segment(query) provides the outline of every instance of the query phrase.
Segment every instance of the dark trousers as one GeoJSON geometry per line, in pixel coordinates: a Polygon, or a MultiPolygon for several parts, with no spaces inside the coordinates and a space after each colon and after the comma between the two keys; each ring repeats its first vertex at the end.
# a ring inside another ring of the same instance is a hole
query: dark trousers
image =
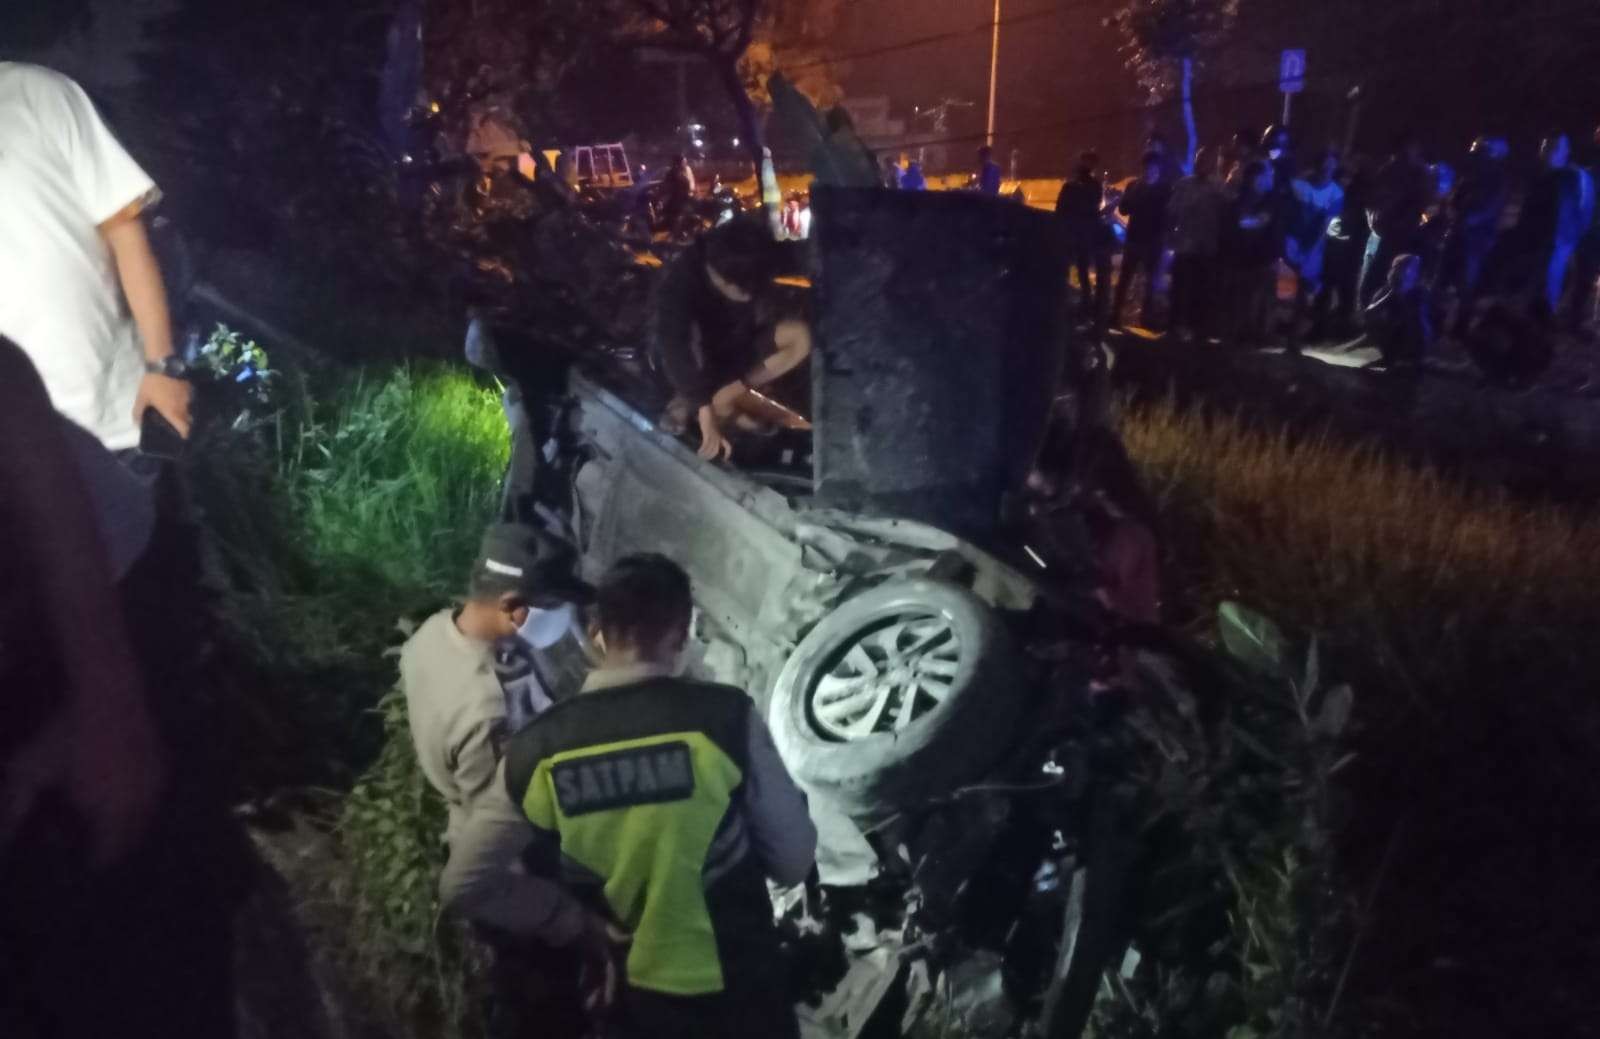
{"type": "Polygon", "coordinates": [[[1567,316],[1568,327],[1575,331],[1589,327],[1593,322],[1593,311],[1597,281],[1600,277],[1600,230],[1595,230],[1586,235],[1579,243],[1573,261],[1573,281],[1567,316]]]}
{"type": "Polygon", "coordinates": [[[799,1039],[798,1023],[792,1007],[785,1001],[781,987],[774,987],[738,994],[730,992],[711,996],[674,996],[637,989],[629,989],[623,996],[623,1023],[617,1034],[623,1039],[791,1039],[799,1039]]]}
{"type": "Polygon", "coordinates": [[[1474,298],[1483,275],[1487,259],[1494,245],[1495,237],[1492,231],[1487,234],[1466,230],[1449,233],[1444,240],[1435,286],[1436,290],[1454,289],[1463,301],[1474,298]]]}
{"type": "Polygon", "coordinates": [[[1227,270],[1224,293],[1227,307],[1227,324],[1222,338],[1231,345],[1259,346],[1267,340],[1276,306],[1277,264],[1233,265],[1227,270]]]}
{"type": "Polygon", "coordinates": [[[1081,316],[1099,328],[1103,326],[1109,302],[1111,277],[1111,256],[1105,249],[1086,244],[1073,246],[1071,252],[1072,265],[1076,271],[1079,287],[1079,306],[1081,316]]]}
{"type": "Polygon", "coordinates": [[[1348,338],[1354,335],[1358,291],[1366,243],[1365,237],[1355,236],[1344,239],[1332,239],[1327,243],[1324,261],[1324,278],[1312,304],[1313,326],[1310,335],[1311,340],[1324,340],[1334,338],[1348,338]]]}
{"type": "Polygon", "coordinates": [[[1173,260],[1170,295],[1171,299],[1171,329],[1185,330],[1203,338],[1211,333],[1211,315],[1213,299],[1217,290],[1215,282],[1217,257],[1197,254],[1177,254],[1173,260]]]}
{"type": "Polygon", "coordinates": [[[539,942],[480,929],[477,934],[491,948],[492,964],[489,971],[486,1015],[488,1039],[581,1039],[590,1032],[580,993],[579,958],[573,950],[553,948],[539,942]]]}
{"type": "Polygon", "coordinates": [[[1153,319],[1156,282],[1159,272],[1162,253],[1161,244],[1157,243],[1130,244],[1125,248],[1112,306],[1111,320],[1114,325],[1121,325],[1127,298],[1133,279],[1142,273],[1144,277],[1144,283],[1140,314],[1141,320],[1148,326],[1153,319]]]}
{"type": "Polygon", "coordinates": [[[1439,305],[1444,307],[1447,291],[1454,290],[1456,306],[1453,328],[1458,333],[1465,330],[1480,293],[1495,245],[1495,235],[1492,229],[1487,233],[1462,229],[1446,235],[1435,285],[1435,295],[1439,305]]]}

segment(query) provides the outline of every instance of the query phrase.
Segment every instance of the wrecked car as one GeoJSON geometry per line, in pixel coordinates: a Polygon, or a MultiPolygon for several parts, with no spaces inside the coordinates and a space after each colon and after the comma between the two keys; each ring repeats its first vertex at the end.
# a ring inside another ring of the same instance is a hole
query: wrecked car
{"type": "MultiPolygon", "coordinates": [[[[663,400],[645,365],[587,362],[570,371],[543,456],[540,515],[576,541],[592,577],[626,554],[654,551],[674,557],[693,577],[697,609],[692,654],[701,676],[745,689],[763,710],[786,765],[811,796],[821,835],[817,884],[776,896],[798,945],[832,962],[797,987],[806,1035],[897,1035],[931,1011],[958,1019],[963,1034],[1073,1036],[1082,1029],[1105,965],[1123,946],[1116,912],[1126,848],[1097,814],[1088,767],[1065,758],[1053,737],[1068,706],[1057,693],[1072,660],[1042,661],[1029,649],[1059,621],[1064,602],[1088,602],[1082,559],[1046,558],[1008,535],[1001,516],[1031,464],[1066,354],[1065,271],[1049,216],[977,196],[818,189],[809,414],[740,451],[740,467],[717,466],[656,424],[663,400]]],[[[578,630],[545,653],[558,698],[576,690],[587,658],[578,630]]]]}

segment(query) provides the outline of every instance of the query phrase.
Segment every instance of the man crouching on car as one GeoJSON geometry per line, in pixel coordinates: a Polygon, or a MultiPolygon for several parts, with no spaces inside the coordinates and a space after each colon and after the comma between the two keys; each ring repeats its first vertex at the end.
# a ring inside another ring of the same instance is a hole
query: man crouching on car
{"type": "Polygon", "coordinates": [[[783,249],[760,222],[742,217],[708,233],[670,264],[657,293],[652,334],[654,348],[676,397],[668,410],[669,425],[686,426],[690,414],[696,418],[701,436],[700,456],[707,459],[731,458],[732,446],[724,434],[740,398],[750,389],[765,387],[796,368],[810,356],[813,341],[808,323],[794,316],[763,322],[760,296],[779,269],[783,249]]]}

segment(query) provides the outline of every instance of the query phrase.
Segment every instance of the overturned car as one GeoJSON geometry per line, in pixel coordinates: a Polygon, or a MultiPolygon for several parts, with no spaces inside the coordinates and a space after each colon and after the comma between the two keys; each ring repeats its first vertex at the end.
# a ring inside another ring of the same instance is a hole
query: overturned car
{"type": "MultiPolygon", "coordinates": [[[[1070,1036],[1081,1032],[1105,966],[1125,945],[1120,908],[1127,842],[1095,798],[1092,768],[1064,756],[1058,736],[1085,687],[1090,655],[1030,653],[1046,636],[1059,647],[1063,618],[1092,612],[1084,556],[1036,551],[1009,534],[1001,517],[1032,462],[1069,347],[1062,298],[1066,275],[1048,216],[983,197],[823,189],[816,192],[815,333],[808,413],[741,452],[741,468],[718,467],[655,423],[662,399],[646,364],[585,364],[572,372],[542,456],[540,512],[576,541],[593,576],[627,553],[660,551],[690,572],[696,596],[695,665],[704,677],[746,689],[765,713],[782,757],[811,797],[821,836],[816,884],[776,896],[800,956],[796,992],[809,1035],[896,1035],[937,1006],[964,1034],[1070,1036]]],[[[587,659],[579,633],[545,653],[561,697],[575,691],[587,659]]]]}

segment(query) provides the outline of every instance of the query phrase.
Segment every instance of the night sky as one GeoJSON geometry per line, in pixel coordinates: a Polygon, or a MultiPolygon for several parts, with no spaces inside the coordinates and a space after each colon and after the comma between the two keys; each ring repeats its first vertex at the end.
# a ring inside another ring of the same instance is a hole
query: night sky
{"type": "MultiPolygon", "coordinates": [[[[998,151],[1004,162],[1012,146],[1021,150],[1021,170],[1059,170],[1067,157],[1086,147],[1098,147],[1110,156],[1136,150],[1147,125],[1147,114],[1134,112],[1101,119],[1088,118],[1138,102],[1132,77],[1124,69],[1117,32],[1100,24],[1115,6],[1112,0],[1002,0],[1002,23],[1020,19],[1015,25],[1002,25],[997,113],[998,151]]],[[[896,116],[909,116],[913,105],[929,105],[948,97],[974,102],[973,107],[952,113],[951,136],[980,136],[984,129],[991,39],[987,30],[967,31],[956,39],[851,61],[843,77],[849,95],[888,95],[896,116]]],[[[840,36],[841,50],[848,53],[948,31],[974,30],[990,21],[993,0],[861,0],[848,8],[840,36]]],[[[976,139],[951,145],[953,155],[961,157],[981,143],[976,139]]]]}

